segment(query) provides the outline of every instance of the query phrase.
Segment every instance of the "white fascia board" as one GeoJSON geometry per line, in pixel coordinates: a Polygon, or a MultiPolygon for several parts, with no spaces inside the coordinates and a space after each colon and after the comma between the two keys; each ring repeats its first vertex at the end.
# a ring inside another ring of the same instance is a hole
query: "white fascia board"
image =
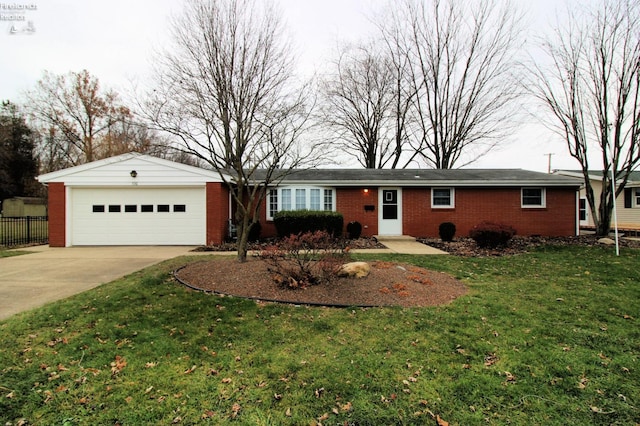
{"type": "Polygon", "coordinates": [[[506,180],[486,181],[482,180],[470,181],[448,180],[433,180],[399,181],[395,180],[375,181],[344,181],[320,180],[316,181],[304,180],[286,180],[274,186],[280,186],[307,185],[339,187],[363,187],[367,186],[376,187],[524,187],[565,187],[570,186],[580,187],[580,182],[541,181],[533,180],[524,180],[518,181],[506,180]]]}
{"type": "MultiPolygon", "coordinates": [[[[217,171],[204,169],[138,153],[128,153],[56,171],[38,176],[38,181],[42,183],[59,182],[80,186],[131,184],[127,176],[118,177],[114,180],[107,177],[98,179],[94,176],[88,177],[93,170],[105,169],[109,166],[117,167],[117,165],[129,163],[132,168],[144,167],[144,165],[154,165],[172,171],[182,172],[185,181],[180,181],[179,185],[189,184],[186,181],[200,184],[204,182],[223,182],[223,179],[217,171]]],[[[166,176],[166,182],[160,178],[152,183],[144,181],[141,175],[137,182],[141,186],[154,184],[158,185],[167,184],[175,187],[175,182],[171,181],[171,176],[166,176]]],[[[228,181],[228,176],[224,176],[228,181]]]]}

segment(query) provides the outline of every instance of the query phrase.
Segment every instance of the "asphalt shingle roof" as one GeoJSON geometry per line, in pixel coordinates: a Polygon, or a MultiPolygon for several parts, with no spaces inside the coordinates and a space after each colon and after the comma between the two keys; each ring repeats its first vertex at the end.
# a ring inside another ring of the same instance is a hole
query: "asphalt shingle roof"
{"type": "Polygon", "coordinates": [[[435,185],[464,186],[530,186],[534,185],[547,186],[580,186],[580,179],[564,176],[530,171],[518,169],[379,169],[309,169],[294,171],[283,179],[282,184],[318,184],[340,186],[380,185],[417,186],[431,186],[435,185]]]}

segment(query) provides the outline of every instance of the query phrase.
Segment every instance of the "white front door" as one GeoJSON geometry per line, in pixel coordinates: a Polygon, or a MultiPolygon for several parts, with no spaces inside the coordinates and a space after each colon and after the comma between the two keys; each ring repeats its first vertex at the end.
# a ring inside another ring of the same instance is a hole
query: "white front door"
{"type": "Polygon", "coordinates": [[[402,192],[400,188],[379,188],[379,206],[378,235],[386,235],[391,236],[402,235],[402,192]]]}

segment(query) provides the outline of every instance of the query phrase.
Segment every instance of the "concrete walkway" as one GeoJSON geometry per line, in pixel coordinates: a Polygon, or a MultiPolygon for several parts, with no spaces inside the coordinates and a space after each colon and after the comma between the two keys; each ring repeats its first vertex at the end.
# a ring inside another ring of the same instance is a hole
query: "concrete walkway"
{"type": "Polygon", "coordinates": [[[386,246],[389,252],[401,254],[425,255],[444,254],[448,254],[448,253],[421,243],[417,242],[415,238],[410,236],[375,236],[376,239],[382,244],[386,246]]]}
{"type": "Polygon", "coordinates": [[[31,253],[23,255],[0,258],[0,320],[20,312],[34,308],[87,290],[173,257],[189,254],[194,247],[164,247],[156,246],[134,247],[85,247],[51,248],[47,245],[20,249],[31,253]]]}

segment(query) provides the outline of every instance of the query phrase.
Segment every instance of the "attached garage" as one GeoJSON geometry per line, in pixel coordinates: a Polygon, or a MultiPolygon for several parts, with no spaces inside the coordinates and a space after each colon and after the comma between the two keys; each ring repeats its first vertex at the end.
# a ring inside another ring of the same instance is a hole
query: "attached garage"
{"type": "Polygon", "coordinates": [[[71,245],[205,245],[206,208],[204,187],[198,188],[137,188],[72,188],[70,192],[70,229],[71,245]]]}
{"type": "Polygon", "coordinates": [[[228,190],[219,175],[215,172],[135,153],[131,153],[39,176],[39,181],[49,186],[50,246],[117,245],[201,245],[221,242],[224,238],[229,214],[228,190]]]}

